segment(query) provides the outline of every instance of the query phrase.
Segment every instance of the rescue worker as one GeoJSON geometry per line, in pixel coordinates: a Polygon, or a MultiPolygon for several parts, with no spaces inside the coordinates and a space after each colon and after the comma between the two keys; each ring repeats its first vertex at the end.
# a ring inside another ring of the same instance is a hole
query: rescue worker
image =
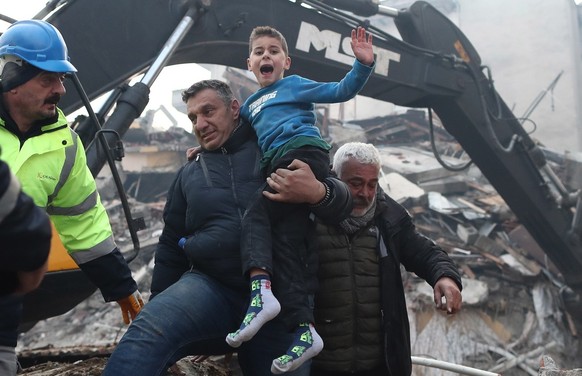
{"type": "Polygon", "coordinates": [[[16,328],[6,325],[18,319],[20,312],[13,309],[15,300],[20,299],[20,295],[30,292],[38,287],[47,269],[51,235],[51,227],[47,214],[40,208],[35,205],[31,198],[22,193],[20,184],[15,176],[11,173],[7,164],[0,160],[0,241],[2,245],[0,252],[1,261],[0,266],[0,374],[9,376],[16,375],[17,365],[15,350],[16,342],[16,328]],[[10,308],[5,311],[4,306],[10,308]]]}
{"type": "Polygon", "coordinates": [[[66,73],[76,72],[76,68],[68,60],[66,45],[59,31],[49,23],[39,20],[24,20],[12,24],[0,37],[0,143],[3,149],[0,158],[6,161],[21,183],[23,191],[33,199],[36,205],[45,209],[64,246],[72,258],[100,290],[106,302],[115,301],[120,305],[124,322],[128,324],[138,313],[143,305],[143,301],[126,262],[116,245],[106,211],[100,200],[96,185],[86,162],[86,155],[81,141],[77,135],[68,125],[67,119],[57,105],[65,90],[63,83],[66,73]]]}

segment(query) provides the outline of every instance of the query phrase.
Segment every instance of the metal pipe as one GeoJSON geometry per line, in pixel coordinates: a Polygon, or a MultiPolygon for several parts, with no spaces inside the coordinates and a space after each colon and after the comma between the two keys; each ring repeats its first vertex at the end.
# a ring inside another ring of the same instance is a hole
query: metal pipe
{"type": "Polygon", "coordinates": [[[171,57],[178,46],[192,26],[194,22],[194,16],[197,12],[197,8],[191,7],[182,19],[172,34],[168,39],[156,59],[145,74],[140,82],[150,87],[156,79],[171,57]]]}
{"type": "MultiPolygon", "coordinates": [[[[122,182],[115,164],[114,158],[111,152],[106,138],[103,132],[108,131],[114,132],[117,137],[119,137],[116,131],[110,130],[103,130],[97,116],[93,110],[85,91],[76,73],[71,73],[74,84],[88,111],[89,116],[93,121],[98,130],[97,135],[105,154],[106,160],[111,171],[118,194],[122,204],[122,208],[128,224],[128,227],[135,250],[133,257],[126,260],[129,263],[136,257],[140,249],[139,239],[136,232],[141,229],[137,224],[141,221],[135,221],[132,217],[131,211],[125,190],[123,188],[123,184],[122,182]]],[[[95,178],[98,173],[98,171],[91,171],[95,178]]]]}
{"type": "Polygon", "coordinates": [[[382,5],[379,5],[378,8],[378,13],[381,14],[391,17],[395,18],[399,16],[399,11],[395,8],[390,7],[382,5]]]}
{"type": "Polygon", "coordinates": [[[438,360],[420,357],[412,356],[411,359],[413,364],[419,365],[446,370],[459,373],[460,374],[474,376],[500,376],[500,374],[465,366],[438,360]]]}

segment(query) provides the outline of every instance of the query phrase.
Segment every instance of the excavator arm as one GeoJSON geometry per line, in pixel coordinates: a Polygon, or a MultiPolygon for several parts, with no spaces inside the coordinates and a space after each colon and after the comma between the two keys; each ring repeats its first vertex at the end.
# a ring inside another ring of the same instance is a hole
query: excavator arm
{"type": "MultiPolygon", "coordinates": [[[[90,99],[120,87],[134,77],[150,68],[186,14],[192,22],[180,43],[165,63],[169,65],[184,63],[213,63],[245,69],[248,55],[248,38],[253,27],[260,25],[273,25],[286,36],[293,62],[290,74],[299,74],[318,81],[337,81],[350,69],[354,57],[350,55],[349,39],[352,27],[364,24],[373,35],[376,60],[375,71],[360,94],[402,106],[432,108],[440,118],[446,130],[454,136],[561,272],[564,282],[578,293],[582,292],[582,248],[579,241],[580,227],[575,207],[581,206],[578,192],[567,192],[548,167],[543,154],[496,92],[489,79],[483,72],[479,55],[461,31],[449,20],[428,3],[420,1],[401,11],[380,6],[372,0],[295,1],[283,0],[100,0],[69,0],[49,16],[48,21],[59,28],[68,44],[71,60],[78,69],[78,76],[90,99]],[[393,18],[403,40],[385,33],[364,17],[379,13],[393,18]],[[347,6],[358,17],[332,7],[347,6]]],[[[81,106],[81,99],[72,88],[59,105],[68,114],[81,106]]],[[[103,127],[123,135],[132,122],[114,120],[112,115],[103,127]]],[[[102,157],[88,151],[89,163],[103,164],[102,157]]],[[[195,78],[184,77],[185,87],[195,78]]]]}

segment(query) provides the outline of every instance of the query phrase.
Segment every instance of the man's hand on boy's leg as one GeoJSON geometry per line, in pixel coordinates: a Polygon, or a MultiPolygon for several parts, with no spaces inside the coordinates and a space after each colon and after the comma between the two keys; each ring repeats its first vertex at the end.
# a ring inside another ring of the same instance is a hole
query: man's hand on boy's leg
{"type": "Polygon", "coordinates": [[[276,191],[275,193],[267,191],[263,191],[264,196],[273,201],[291,203],[302,203],[315,204],[322,200],[326,193],[326,189],[322,182],[318,181],[308,164],[300,160],[294,159],[287,169],[283,168],[278,169],[267,178],[267,182],[272,189],[276,191]]]}
{"type": "Polygon", "coordinates": [[[188,161],[194,160],[196,157],[202,150],[200,146],[195,146],[197,147],[188,148],[186,152],[186,156],[188,161]]]}

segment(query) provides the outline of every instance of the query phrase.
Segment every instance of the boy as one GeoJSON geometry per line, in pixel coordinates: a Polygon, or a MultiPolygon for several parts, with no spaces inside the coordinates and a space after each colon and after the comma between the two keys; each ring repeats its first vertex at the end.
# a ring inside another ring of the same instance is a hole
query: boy
{"type": "MultiPolygon", "coordinates": [[[[269,26],[255,27],[250,36],[248,69],[254,73],[261,88],[248,98],[241,109],[241,116],[250,122],[257,133],[259,145],[263,154],[262,167],[270,173],[279,168],[289,168],[294,158],[308,163],[318,180],[323,181],[328,174],[330,145],[322,139],[315,122],[314,103],[330,103],[347,101],[355,96],[365,84],[374,67],[374,57],[371,34],[366,37],[366,30],[360,27],[351,33],[351,46],[356,58],[353,68],[340,82],[320,83],[295,75],[283,78],[285,71],[289,69],[291,62],[286,41],[280,32],[269,26]]],[[[247,210],[243,219],[241,246],[243,269],[251,278],[251,302],[240,328],[226,337],[227,344],[237,347],[254,336],[264,323],[277,316],[281,309],[280,304],[271,291],[269,275],[274,275],[277,294],[283,302],[284,319],[290,327],[295,327],[294,340],[287,353],[273,361],[272,372],[277,373],[292,371],[321,351],[323,343],[313,326],[313,315],[309,301],[310,281],[316,274],[309,267],[310,263],[306,233],[309,225],[309,205],[292,205],[276,203],[259,196],[247,210]]],[[[330,197],[329,186],[325,185],[326,191],[321,204],[330,197]]]]}

